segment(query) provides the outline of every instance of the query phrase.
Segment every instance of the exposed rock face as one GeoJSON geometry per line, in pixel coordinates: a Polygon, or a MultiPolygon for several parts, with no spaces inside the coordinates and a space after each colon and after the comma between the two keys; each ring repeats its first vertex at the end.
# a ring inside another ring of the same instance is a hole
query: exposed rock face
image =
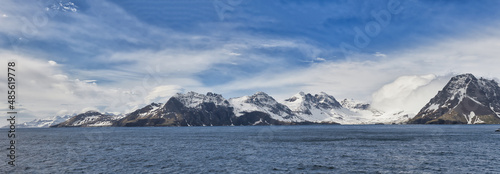
{"type": "MultiPolygon", "coordinates": [[[[62,123],[53,125],[61,121],[62,117],[53,117],[55,119],[35,120],[24,125],[51,125],[51,127],[117,126],[215,126],[238,125],[283,125],[306,124],[374,124],[380,123],[389,124],[500,124],[500,86],[493,80],[478,78],[471,74],[462,74],[452,78],[442,90],[429,101],[419,112],[399,110],[380,110],[371,104],[347,99],[339,102],[332,96],[325,93],[313,94],[301,92],[281,102],[276,101],[273,97],[263,92],[258,92],[253,95],[226,99],[222,95],[213,93],[201,94],[194,92],[189,92],[185,94],[177,94],[169,99],[166,103],[152,103],[131,113],[123,115],[104,114],[92,111],[74,116],[62,123]]],[[[404,83],[413,83],[411,80],[404,83]]]]}
{"type": "Polygon", "coordinates": [[[410,124],[500,124],[500,88],[497,82],[481,78],[479,80],[471,74],[464,74],[453,77],[443,89],[426,105],[421,110],[414,118],[409,121],[410,124]]]}
{"type": "Polygon", "coordinates": [[[292,122],[283,121],[292,116],[291,111],[285,106],[277,102],[271,97],[264,93],[260,92],[252,96],[247,96],[238,100],[233,100],[233,103],[223,98],[220,94],[208,93],[205,95],[192,92],[185,94],[178,94],[172,97],[164,104],[158,104],[154,103],[129,114],[124,118],[118,121],[114,126],[219,126],[242,125],[282,125],[293,124],[292,122]],[[239,104],[236,112],[232,104],[239,104]]]}
{"type": "Polygon", "coordinates": [[[246,96],[235,98],[229,99],[229,102],[234,109],[234,114],[238,117],[242,116],[248,113],[254,112],[256,111],[266,113],[273,119],[281,121],[290,122],[298,122],[303,121],[303,119],[295,115],[289,107],[276,101],[274,98],[263,92],[258,92],[251,96],[246,96]]]}
{"type": "Polygon", "coordinates": [[[290,98],[285,100],[285,102],[289,107],[293,109],[295,113],[300,114],[312,115],[313,114],[312,110],[318,109],[319,110],[326,110],[337,109],[342,108],[342,106],[334,97],[327,94],[326,93],[316,94],[314,96],[311,94],[306,94],[303,92],[301,92],[297,94],[290,98]]]}
{"type": "Polygon", "coordinates": [[[87,112],[80,114],[77,115],[59,124],[51,126],[49,127],[100,127],[111,126],[116,123],[119,119],[123,117],[124,116],[118,115],[105,114],[95,111],[87,111],[87,112]]]}
{"type": "MultiPolygon", "coordinates": [[[[165,104],[157,103],[153,103],[119,118],[95,112],[88,112],[76,116],[53,127],[68,127],[105,126],[123,126],[127,127],[146,126],[203,126],[258,125],[282,125],[305,124],[316,124],[321,122],[310,122],[299,117],[285,105],[278,102],[273,98],[265,93],[259,92],[251,96],[248,96],[226,100],[220,94],[208,93],[205,95],[192,92],[185,94],[178,94],[170,98],[165,104]]],[[[317,104],[317,107],[329,107],[328,103],[332,103],[341,107],[339,103],[327,96],[317,96],[317,101],[325,101],[317,104]]],[[[321,124],[338,124],[334,122],[327,122],[321,124]]]]}
{"type": "Polygon", "coordinates": [[[362,103],[355,101],[352,99],[344,99],[341,103],[342,107],[349,109],[351,109],[366,110],[370,109],[370,104],[366,103],[362,103]]]}
{"type": "MultiPolygon", "coordinates": [[[[293,112],[298,117],[305,121],[320,123],[337,122],[335,123],[348,124],[359,123],[363,118],[363,114],[356,112],[364,109],[359,109],[349,108],[343,107],[334,97],[323,92],[313,95],[308,93],[300,92],[299,93],[284,101],[284,104],[288,106],[293,112]]],[[[365,111],[369,114],[373,114],[369,111],[365,111]]],[[[361,103],[358,107],[363,107],[361,103]]],[[[354,103],[351,105],[359,105],[354,103]]]]}
{"type": "Polygon", "coordinates": [[[210,93],[202,96],[198,94],[194,95],[186,94],[186,96],[178,95],[171,98],[164,104],[156,104],[154,103],[134,112],[129,114],[118,122],[116,126],[189,126],[221,126],[232,125],[235,118],[231,107],[228,107],[227,101],[216,100],[217,96],[211,96],[210,93]],[[187,95],[197,98],[192,98],[188,100],[187,95]]]}
{"type": "MultiPolygon", "coordinates": [[[[118,116],[91,111],[77,115],[61,123],[51,127],[79,127],[102,126],[213,126],[246,125],[280,125],[303,124],[364,124],[377,123],[383,120],[393,120],[404,122],[410,117],[406,115],[399,116],[403,113],[387,114],[381,113],[367,104],[345,99],[341,104],[333,96],[323,93],[313,95],[301,92],[295,95],[281,103],[277,102],[274,98],[262,92],[249,96],[234,98],[227,100],[219,94],[212,93],[200,94],[193,92],[189,92],[185,94],[178,94],[172,97],[165,103],[153,103],[126,115],[118,116]]],[[[478,79],[471,74],[463,74],[452,78],[444,88],[414,117],[407,122],[411,124],[500,124],[500,88],[497,82],[482,78],[478,79]]]]}

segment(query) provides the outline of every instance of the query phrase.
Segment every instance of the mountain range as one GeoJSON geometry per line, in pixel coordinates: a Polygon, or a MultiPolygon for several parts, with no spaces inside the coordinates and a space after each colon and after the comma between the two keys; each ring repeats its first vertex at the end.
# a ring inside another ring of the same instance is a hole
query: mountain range
{"type": "Polygon", "coordinates": [[[116,115],[91,111],[76,115],[61,117],[52,121],[48,119],[25,123],[34,127],[83,127],[106,126],[215,126],[262,125],[286,125],[309,124],[437,124],[500,124],[500,88],[497,82],[481,78],[477,79],[473,74],[463,74],[451,78],[447,85],[421,109],[419,113],[411,115],[403,111],[392,113],[388,113],[378,110],[367,103],[358,102],[351,99],[345,99],[339,102],[332,96],[325,93],[313,94],[301,92],[281,102],[276,101],[273,97],[263,92],[258,92],[253,95],[226,99],[222,95],[213,93],[201,94],[194,92],[189,92],[185,94],[177,94],[168,99],[166,103],[152,103],[128,114],[116,115]]]}
{"type": "Polygon", "coordinates": [[[27,122],[26,122],[16,125],[17,128],[40,128],[49,127],[55,125],[56,125],[69,119],[76,115],[77,114],[72,114],[74,115],[70,115],[56,116],[43,119],[37,119],[27,122]]]}

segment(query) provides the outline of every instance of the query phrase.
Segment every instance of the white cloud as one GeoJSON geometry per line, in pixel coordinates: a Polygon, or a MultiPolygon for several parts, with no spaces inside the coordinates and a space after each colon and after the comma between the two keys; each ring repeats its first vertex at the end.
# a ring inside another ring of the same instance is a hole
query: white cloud
{"type": "Polygon", "coordinates": [[[240,56],[242,54],[238,53],[231,52],[229,53],[228,54],[228,55],[235,56],[240,56]]]}
{"type": "Polygon", "coordinates": [[[448,82],[452,75],[437,77],[432,74],[428,75],[416,76],[403,76],[398,78],[393,82],[383,86],[382,88],[375,92],[372,96],[372,106],[377,109],[387,112],[392,113],[403,111],[407,113],[413,114],[417,114],[423,106],[429,102],[431,98],[433,98],[444,86],[448,82]]]}
{"type": "Polygon", "coordinates": [[[233,90],[240,90],[273,91],[271,94],[276,96],[276,98],[282,99],[287,98],[299,91],[304,91],[313,93],[326,92],[335,96],[335,97],[356,98],[369,99],[365,97],[368,96],[376,89],[389,82],[398,75],[392,71],[398,71],[394,70],[383,71],[386,65],[382,63],[368,61],[363,62],[343,62],[315,64],[308,68],[298,69],[298,68],[288,71],[279,73],[273,72],[267,72],[251,78],[242,78],[239,80],[218,86],[213,88],[224,91],[223,93],[229,92],[233,90]]]}
{"type": "Polygon", "coordinates": [[[95,82],[98,80],[84,80],[83,82],[87,83],[91,83],[91,84],[95,85],[95,82]]]}
{"type": "MultiPolygon", "coordinates": [[[[428,84],[423,89],[417,85],[417,92],[409,90],[400,92],[413,93],[419,93],[423,91],[427,91],[425,98],[448,79],[440,77],[448,77],[452,74],[472,73],[477,76],[491,78],[499,78],[500,52],[500,32],[492,29],[487,29],[468,35],[464,35],[460,38],[454,38],[435,40],[427,44],[415,48],[400,50],[383,54],[385,56],[359,55],[365,59],[358,58],[347,61],[326,62],[315,64],[305,68],[280,71],[266,71],[251,77],[243,77],[229,83],[218,86],[213,88],[236,96],[239,91],[267,91],[276,98],[283,99],[289,97],[299,91],[303,91],[315,93],[322,91],[329,93],[338,98],[353,98],[361,100],[371,100],[371,95],[387,84],[402,76],[407,76],[423,74],[435,74],[439,80],[428,84]]],[[[404,109],[412,103],[407,103],[400,107],[404,109]]],[[[420,98],[416,104],[420,105],[420,98]]],[[[412,96],[414,94],[404,94],[412,96]]],[[[417,109],[407,109],[413,111],[417,109]]],[[[398,86],[398,83],[392,85],[398,86]]]]}
{"type": "Polygon", "coordinates": [[[319,57],[314,60],[318,61],[326,61],[326,59],[319,57]]]}
{"type": "MultiPolygon", "coordinates": [[[[31,57],[22,56],[6,50],[1,50],[0,57],[8,57],[12,60],[16,60],[16,102],[20,117],[19,122],[29,121],[36,118],[42,118],[63,114],[79,113],[89,108],[103,112],[128,112],[133,110],[140,106],[145,105],[144,100],[147,93],[139,86],[121,89],[117,87],[103,86],[98,85],[95,80],[82,80],[76,79],[63,72],[64,66],[53,66],[45,61],[31,57]],[[131,93],[130,90],[140,91],[140,93],[131,93]]],[[[8,108],[6,101],[1,101],[2,108],[8,108]]],[[[0,86],[0,91],[7,91],[6,86],[0,86]]],[[[1,76],[0,81],[7,81],[6,76],[1,76]]],[[[5,66],[0,66],[0,70],[7,71],[5,66]]],[[[2,118],[6,115],[0,115],[2,118]]],[[[3,63],[7,63],[6,59],[3,63]]]]}
{"type": "Polygon", "coordinates": [[[379,52],[376,52],[374,55],[374,56],[379,57],[386,57],[386,55],[379,52]]]}
{"type": "Polygon", "coordinates": [[[87,108],[84,108],[79,112],[82,113],[89,111],[99,111],[99,109],[95,107],[85,107],[87,108]]]}
{"type": "MultiPolygon", "coordinates": [[[[369,100],[373,98],[374,104],[382,107],[395,106],[412,111],[434,92],[445,81],[448,74],[469,72],[491,78],[499,78],[500,35],[495,26],[490,30],[482,31],[458,38],[435,40],[421,47],[360,56],[366,59],[357,58],[346,61],[325,61],[320,55],[331,52],[330,48],[321,48],[311,45],[306,41],[300,41],[289,39],[272,39],[238,33],[225,33],[221,36],[217,35],[198,36],[151,26],[140,21],[116,5],[104,1],[93,1],[85,14],[78,12],[65,16],[73,21],[68,23],[53,21],[51,17],[45,25],[29,28],[32,16],[41,10],[34,4],[20,5],[13,1],[8,1],[0,7],[0,11],[9,14],[9,18],[1,19],[0,32],[19,38],[62,41],[73,51],[85,53],[91,52],[99,54],[91,60],[103,64],[124,63],[119,66],[105,69],[69,69],[65,62],[73,57],[57,57],[59,64],[53,60],[48,61],[42,57],[35,58],[6,51],[1,52],[0,57],[11,57],[19,62],[20,100],[27,115],[35,115],[39,117],[51,116],[55,114],[80,112],[87,107],[110,112],[114,111],[127,112],[149,103],[185,90],[191,90],[203,93],[210,91],[221,93],[228,97],[249,95],[248,91],[265,91],[279,99],[287,98],[299,91],[318,93],[323,91],[333,95],[339,99],[350,98],[369,100]],[[270,67],[256,74],[227,72],[236,80],[217,86],[206,87],[197,76],[201,73],[227,64],[234,65],[249,65],[262,64],[270,67]],[[316,61],[307,68],[289,68],[282,65],[288,61],[287,57],[273,57],[254,53],[256,49],[288,48],[302,52],[305,59],[316,61]],[[133,44],[152,44],[154,48],[122,50],[105,46],[118,41],[133,44]],[[396,89],[403,98],[383,94],[385,90],[384,85],[391,90],[396,89]],[[436,74],[436,79],[423,76],[411,76],[409,75],[436,74]],[[401,81],[416,82],[408,86],[401,81]],[[28,23],[19,17],[28,16],[28,23]],[[99,81],[110,81],[109,84],[100,84],[99,81]],[[204,49],[192,49],[192,47],[201,47],[204,49]],[[226,40],[217,37],[230,38],[226,40]]],[[[6,86],[0,86],[2,92],[6,86]]],[[[0,77],[4,82],[6,77],[0,77]]]]}
{"type": "Polygon", "coordinates": [[[145,97],[146,103],[159,102],[164,103],[162,102],[166,102],[166,98],[167,99],[176,94],[176,93],[183,92],[183,90],[180,86],[174,85],[166,85],[164,86],[160,86],[156,87],[145,97]]]}
{"type": "Polygon", "coordinates": [[[54,61],[50,60],[47,62],[52,66],[54,66],[58,64],[54,61]]]}

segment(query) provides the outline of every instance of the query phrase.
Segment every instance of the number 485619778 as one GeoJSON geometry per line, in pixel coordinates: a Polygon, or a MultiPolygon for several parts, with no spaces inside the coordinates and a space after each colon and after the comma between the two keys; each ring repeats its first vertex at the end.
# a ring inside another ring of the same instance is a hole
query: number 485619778
{"type": "Polygon", "coordinates": [[[9,62],[8,65],[8,77],[7,75],[8,81],[8,98],[9,108],[10,110],[14,110],[15,108],[14,104],[15,102],[15,91],[16,85],[15,80],[15,62],[9,62]]]}

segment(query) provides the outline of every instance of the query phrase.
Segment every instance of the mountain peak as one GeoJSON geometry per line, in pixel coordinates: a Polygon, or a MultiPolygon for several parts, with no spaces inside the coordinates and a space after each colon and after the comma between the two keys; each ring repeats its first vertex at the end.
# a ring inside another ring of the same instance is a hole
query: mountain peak
{"type": "Polygon", "coordinates": [[[260,96],[269,97],[269,95],[267,93],[259,91],[260,92],[257,92],[253,95],[251,95],[255,97],[256,96],[260,96]]]}
{"type": "Polygon", "coordinates": [[[463,74],[457,75],[451,78],[450,82],[459,82],[466,83],[472,80],[477,80],[477,79],[473,74],[467,73],[468,74],[463,74]]]}
{"type": "Polygon", "coordinates": [[[370,106],[370,104],[365,103],[357,101],[353,99],[345,99],[341,101],[342,108],[343,107],[349,109],[360,109],[365,110],[369,108],[370,106]]]}
{"type": "Polygon", "coordinates": [[[305,94],[304,92],[299,92],[299,93],[295,95],[290,98],[284,101],[290,103],[288,104],[294,103],[301,104],[299,103],[304,103],[305,105],[309,105],[311,104],[316,105],[320,104],[322,105],[326,105],[323,107],[334,108],[342,107],[338,101],[332,96],[331,96],[324,92],[322,92],[318,94],[313,95],[309,93],[305,94]]]}
{"type": "Polygon", "coordinates": [[[211,97],[223,98],[221,94],[214,93],[210,92],[209,92],[205,95],[211,97]]]}
{"type": "Polygon", "coordinates": [[[305,92],[301,91],[295,95],[301,96],[305,96],[307,94],[305,92]]]}
{"type": "Polygon", "coordinates": [[[87,115],[100,115],[103,114],[98,111],[94,110],[90,110],[85,112],[82,114],[87,115]]]}
{"type": "Polygon", "coordinates": [[[208,103],[212,102],[216,105],[221,105],[228,106],[229,104],[225,98],[222,95],[214,93],[208,92],[206,95],[202,94],[200,94],[192,91],[185,94],[178,93],[172,98],[176,98],[178,100],[187,107],[190,108],[195,108],[200,106],[200,104],[204,103],[208,103]]]}
{"type": "Polygon", "coordinates": [[[322,103],[328,105],[330,107],[335,107],[337,108],[342,107],[341,105],[334,97],[323,92],[319,94],[316,94],[314,97],[319,101],[317,102],[322,103]]]}
{"type": "Polygon", "coordinates": [[[456,75],[456,76],[452,78],[452,82],[453,80],[462,79],[476,79],[476,78],[473,74],[469,73],[465,73],[465,74],[456,75]]]}
{"type": "Polygon", "coordinates": [[[310,118],[319,121],[326,119],[328,116],[321,113],[329,113],[333,110],[341,109],[342,107],[339,102],[337,102],[335,98],[323,92],[319,94],[315,94],[314,96],[309,93],[306,94],[300,91],[299,93],[284,101],[284,104],[288,106],[293,112],[299,115],[302,115],[302,117],[309,118],[315,114],[320,116],[317,118],[310,118]]]}
{"type": "Polygon", "coordinates": [[[268,93],[262,92],[258,92],[253,95],[248,97],[246,100],[251,103],[263,103],[274,104],[278,102],[272,97],[267,94],[268,93]]]}
{"type": "Polygon", "coordinates": [[[453,77],[443,89],[418,113],[416,117],[411,120],[410,123],[427,123],[431,124],[436,123],[450,123],[471,124],[486,123],[490,124],[494,123],[496,124],[500,123],[500,88],[494,80],[488,80],[483,78],[477,79],[473,74],[464,74],[453,77]]]}
{"type": "Polygon", "coordinates": [[[265,104],[268,104],[273,105],[277,103],[278,103],[273,97],[268,95],[267,93],[262,92],[258,92],[251,96],[244,97],[247,103],[265,104]]]}
{"type": "Polygon", "coordinates": [[[252,113],[250,112],[257,111],[269,114],[271,118],[278,120],[287,120],[300,121],[295,117],[290,109],[286,106],[276,101],[274,98],[263,92],[258,92],[251,96],[246,96],[234,98],[229,99],[229,102],[234,109],[235,115],[239,117],[247,113],[252,113]]]}

